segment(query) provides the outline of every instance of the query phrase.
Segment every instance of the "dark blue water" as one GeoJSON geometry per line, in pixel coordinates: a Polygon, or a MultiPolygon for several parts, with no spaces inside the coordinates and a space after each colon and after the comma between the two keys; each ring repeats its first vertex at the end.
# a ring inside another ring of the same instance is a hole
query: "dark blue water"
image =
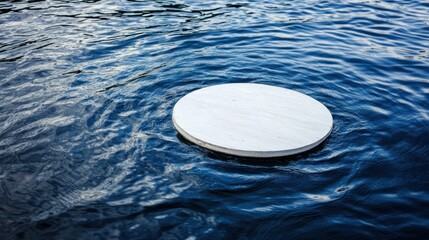
{"type": "Polygon", "coordinates": [[[429,3],[424,0],[369,1],[351,0],[329,1],[318,0],[208,1],[181,0],[131,1],[1,1],[0,6],[0,239],[378,239],[429,239],[429,3]],[[212,85],[235,82],[263,83],[289,88],[310,95],[325,104],[333,114],[335,125],[330,138],[313,151],[293,157],[265,160],[252,160],[220,155],[188,143],[178,136],[171,122],[171,109],[181,97],[193,90],[212,85]]]}

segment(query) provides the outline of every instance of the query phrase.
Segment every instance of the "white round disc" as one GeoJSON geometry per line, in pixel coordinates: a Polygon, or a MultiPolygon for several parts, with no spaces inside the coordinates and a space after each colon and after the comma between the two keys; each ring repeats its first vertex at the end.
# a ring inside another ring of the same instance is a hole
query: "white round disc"
{"type": "Polygon", "coordinates": [[[300,153],[308,150],[316,146],[326,139],[332,130],[333,120],[331,113],[322,103],[302,93],[284,88],[261,84],[243,83],[223,84],[204,88],[191,92],[179,100],[173,108],[173,123],[178,132],[188,140],[196,144],[209,149],[233,155],[249,157],[277,157],[300,153]]]}

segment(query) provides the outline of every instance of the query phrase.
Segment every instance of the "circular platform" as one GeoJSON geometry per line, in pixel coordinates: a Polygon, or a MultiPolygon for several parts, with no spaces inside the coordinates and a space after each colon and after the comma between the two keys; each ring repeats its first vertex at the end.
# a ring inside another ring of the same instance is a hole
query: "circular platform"
{"type": "Polygon", "coordinates": [[[180,134],[189,141],[206,148],[228,154],[247,157],[275,157],[291,155],[306,151],[316,146],[329,136],[333,125],[333,119],[329,110],[320,102],[302,93],[284,88],[261,84],[244,83],[224,84],[204,88],[191,92],[179,100],[173,108],[173,124],[180,134]]]}

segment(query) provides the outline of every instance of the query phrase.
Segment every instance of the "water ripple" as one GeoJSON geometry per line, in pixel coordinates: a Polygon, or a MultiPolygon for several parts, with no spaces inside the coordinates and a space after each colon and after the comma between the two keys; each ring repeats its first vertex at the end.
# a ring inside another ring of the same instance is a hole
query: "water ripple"
{"type": "Polygon", "coordinates": [[[429,208],[429,165],[425,158],[429,150],[429,83],[427,76],[429,69],[429,5],[423,1],[411,0],[386,1],[360,0],[322,1],[279,1],[275,0],[230,2],[222,1],[96,1],[63,0],[59,1],[6,1],[0,3],[0,189],[0,239],[56,239],[67,238],[90,239],[308,239],[316,237],[322,239],[423,239],[428,234],[429,208]],[[335,123],[331,136],[315,150],[296,156],[269,160],[239,158],[215,153],[191,144],[178,135],[171,123],[171,110],[180,97],[202,87],[231,82],[264,83],[293,89],[308,94],[322,102],[332,111],[335,123]]]}

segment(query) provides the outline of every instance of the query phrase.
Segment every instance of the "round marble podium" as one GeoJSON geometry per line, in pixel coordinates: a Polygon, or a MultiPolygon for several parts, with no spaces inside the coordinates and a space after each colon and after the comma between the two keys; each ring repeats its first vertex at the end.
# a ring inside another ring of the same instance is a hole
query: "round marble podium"
{"type": "Polygon", "coordinates": [[[316,146],[329,136],[333,126],[333,119],[329,110],[320,102],[302,93],[284,88],[261,84],[245,83],[223,84],[204,88],[191,92],[179,100],[173,108],[173,123],[178,132],[189,141],[206,148],[228,154],[247,157],[280,157],[304,152],[316,146]]]}

